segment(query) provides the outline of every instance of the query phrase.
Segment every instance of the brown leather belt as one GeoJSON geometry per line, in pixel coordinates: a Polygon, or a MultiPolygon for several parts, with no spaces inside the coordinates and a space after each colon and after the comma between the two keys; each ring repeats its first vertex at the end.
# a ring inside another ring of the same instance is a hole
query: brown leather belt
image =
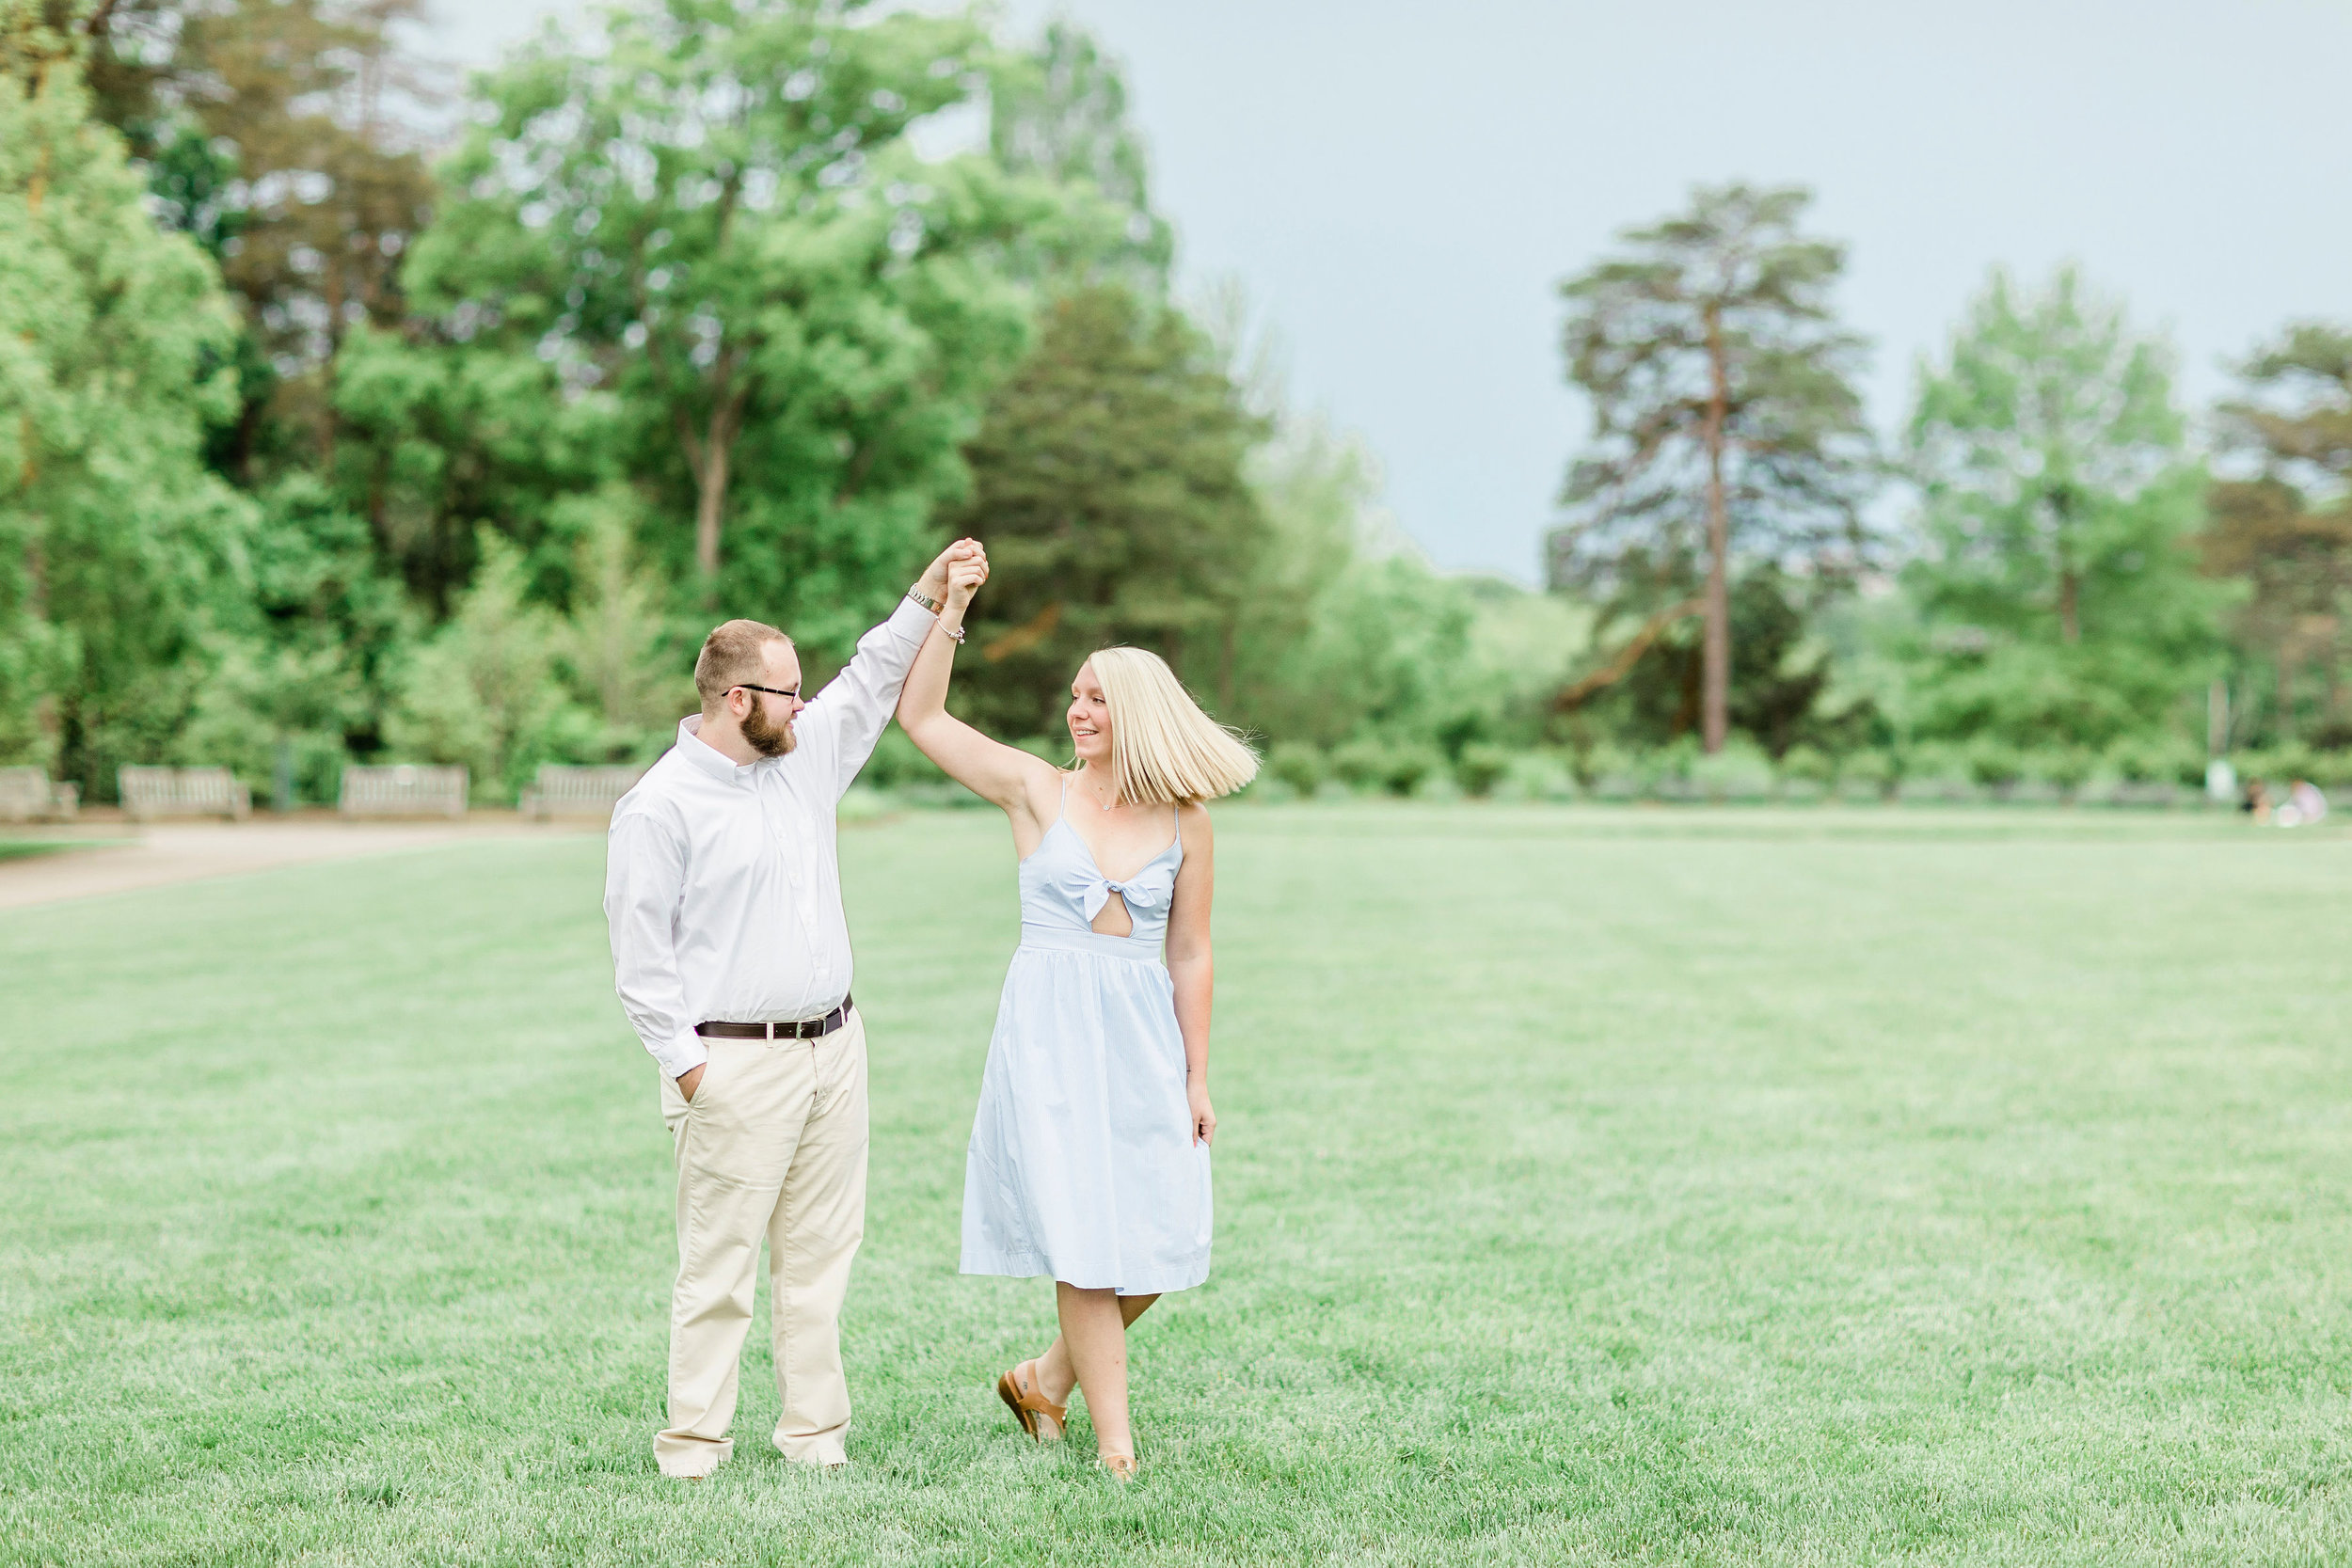
{"type": "Polygon", "coordinates": [[[853,999],[846,997],[840,1006],[820,1019],[798,1022],[703,1022],[694,1026],[694,1033],[705,1037],[741,1039],[811,1038],[821,1037],[838,1029],[845,1023],[853,1006],[853,999]]]}

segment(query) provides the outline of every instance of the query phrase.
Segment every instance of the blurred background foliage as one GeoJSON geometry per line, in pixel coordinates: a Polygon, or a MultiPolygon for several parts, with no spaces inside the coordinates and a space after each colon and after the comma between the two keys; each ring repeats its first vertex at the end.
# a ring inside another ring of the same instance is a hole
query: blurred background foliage
{"type": "MultiPolygon", "coordinates": [[[[1543,587],[1434,570],[1382,508],[1378,463],[1357,438],[1287,399],[1276,343],[1235,286],[1173,293],[1174,246],[1116,57],[1072,23],[1011,39],[977,17],[796,1],[637,0],[584,39],[548,33],[453,99],[395,43],[409,0],[0,0],[0,763],[36,762],[105,800],[123,762],[209,762],[326,800],[348,761],[464,762],[484,800],[510,799],[539,763],[648,760],[693,702],[687,672],[703,629],[728,613],[787,625],[821,680],[948,536],[981,535],[996,562],[953,699],[973,719],[1054,755],[1062,689],[1089,648],[1127,641],[1162,650],[1203,701],[1267,748],[1266,794],[2168,799],[2195,788],[2215,753],[2257,775],[2352,780],[2345,610],[2352,595],[2352,327],[2295,322],[2249,350],[2219,407],[2181,406],[2169,344],[2079,271],[1986,279],[1893,433],[1870,430],[1854,389],[1869,346],[1836,317],[1844,245],[1810,230],[1802,188],[1710,185],[1563,278],[1563,366],[1594,417],[1566,467],[1543,587]],[[918,157],[913,135],[946,110],[982,116],[988,133],[956,156],[918,157]]],[[[869,780],[920,791],[937,776],[894,737],[869,780]]]]}

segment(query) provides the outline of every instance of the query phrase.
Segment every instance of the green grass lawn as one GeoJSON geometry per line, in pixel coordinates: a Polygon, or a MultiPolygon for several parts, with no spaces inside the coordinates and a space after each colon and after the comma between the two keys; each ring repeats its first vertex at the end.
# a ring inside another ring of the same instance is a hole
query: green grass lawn
{"type": "Polygon", "coordinates": [[[990,1382],[1050,1336],[1050,1288],[955,1275],[962,1149],[997,988],[1015,932],[1010,849],[994,814],[929,814],[849,831],[842,845],[874,1057],[872,1212],[845,1323],[856,1415],[848,1476],[789,1474],[764,1439],[776,1416],[760,1311],[732,1464],[701,1487],[655,1475],[671,1242],[667,1153],[650,1067],[611,998],[596,837],[503,840],[0,914],[0,1562],[443,1563],[2321,1563],[2352,1559],[2352,841],[2201,816],[1396,807],[1232,809],[1220,815],[1217,1265],[1209,1284],[1153,1311],[1133,1346],[1144,1479],[1124,1492],[1089,1469],[1090,1433],[1058,1452],[1017,1439],[990,1382]]]}
{"type": "Polygon", "coordinates": [[[30,840],[0,838],[0,862],[36,857],[66,850],[95,847],[90,844],[69,840],[30,840]]]}

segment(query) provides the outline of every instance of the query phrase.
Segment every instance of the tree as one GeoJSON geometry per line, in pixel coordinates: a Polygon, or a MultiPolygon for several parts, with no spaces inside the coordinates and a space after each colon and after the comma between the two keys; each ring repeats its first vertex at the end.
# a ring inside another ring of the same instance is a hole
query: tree
{"type": "Polygon", "coordinates": [[[552,32],[485,84],[482,116],[446,172],[457,196],[417,246],[409,271],[423,341],[487,347],[555,364],[573,391],[596,388],[614,400],[625,470],[693,519],[691,531],[657,540],[656,558],[715,596],[723,570],[733,589],[818,641],[847,640],[921,546],[931,506],[964,482],[957,455],[988,389],[1020,354],[1026,301],[993,261],[1025,222],[1053,220],[1056,203],[1041,185],[1005,181],[983,157],[924,165],[907,142],[911,126],[975,91],[986,40],[970,19],[817,0],[664,0],[641,11],[610,13],[602,39],[585,49],[552,32]]]}
{"type": "Polygon", "coordinates": [[[992,399],[982,427],[967,450],[974,490],[948,523],[987,541],[994,574],[973,634],[981,662],[962,684],[963,700],[982,721],[1021,735],[1053,729],[1069,679],[1087,654],[1109,641],[1137,641],[1164,654],[1182,677],[1224,703],[1234,694],[1239,612],[1266,535],[1265,519],[1243,467],[1264,424],[1245,408],[1205,338],[1172,309],[1150,303],[1113,284],[1076,289],[1046,307],[1035,348],[992,399]]]}
{"type": "MultiPolygon", "coordinates": [[[[1872,716],[1867,701],[1824,712],[1832,673],[1828,650],[1807,636],[1810,585],[1767,562],[1741,572],[1729,586],[1732,665],[1730,722],[1777,759],[1801,743],[1842,752],[1863,739],[1872,716]]],[[[1698,731],[1703,685],[1703,645],[1684,619],[1660,626],[1658,636],[1609,681],[1588,679],[1559,693],[1554,710],[1572,713],[1598,710],[1625,737],[1658,746],[1698,731]]]]}
{"type": "Polygon", "coordinates": [[[0,16],[0,747],[10,758],[57,766],[94,796],[111,791],[116,765],[157,757],[184,721],[204,669],[204,638],[222,604],[243,599],[250,508],[201,466],[204,428],[233,405],[234,381],[225,363],[236,319],[209,261],[192,242],[157,230],[119,135],[92,119],[72,40],[18,17],[0,16]]]}
{"type": "Polygon", "coordinates": [[[1043,258],[1047,270],[1093,267],[1102,275],[1152,297],[1165,293],[1174,242],[1172,227],[1152,206],[1147,151],[1140,135],[1128,119],[1126,81],[1120,66],[1085,28],[1066,20],[1054,20],[1033,49],[1000,54],[990,79],[991,149],[998,164],[1010,172],[1039,176],[1057,185],[1089,187],[1118,217],[1117,230],[1106,245],[1094,235],[1079,253],[1043,258]]]}
{"type": "Polygon", "coordinates": [[[2247,587],[2234,624],[2245,652],[2272,661],[2277,729],[2282,739],[2296,733],[2296,674],[2315,663],[2327,683],[2321,734],[2329,742],[2352,742],[2352,715],[2346,714],[2341,675],[2352,617],[2352,330],[2316,322],[2291,326],[2240,367],[2246,388],[2218,410],[2227,449],[2252,466],[2250,474],[2214,485],[2204,546],[2207,570],[2247,587]]]}
{"type": "Polygon", "coordinates": [[[69,25],[88,57],[101,117],[120,130],[146,168],[162,220],[197,239],[214,257],[246,307],[246,333],[237,351],[243,405],[211,447],[215,463],[242,483],[257,486],[268,476],[258,469],[332,458],[339,429],[331,375],[343,337],[358,325],[392,325],[404,315],[396,273],[436,195],[431,175],[392,103],[425,90],[394,44],[394,30],[422,18],[422,0],[112,0],[79,7],[45,0],[51,10],[72,10],[69,25]]]}
{"type": "Polygon", "coordinates": [[[1559,285],[1570,309],[1563,338],[1569,379],[1592,403],[1592,443],[1572,467],[1561,499],[1570,519],[1551,539],[1554,581],[1598,590],[1615,613],[1646,611],[1658,621],[1695,595],[1704,624],[1699,718],[1704,749],[1721,750],[1731,720],[1731,583],[1737,559],[1773,562],[1826,574],[1850,574],[1860,562],[1865,543],[1860,508],[1876,466],[1854,380],[1864,341],[1836,325],[1829,295],[1843,268],[1843,246],[1798,231],[1808,191],[1733,185],[1697,188],[1685,214],[1620,235],[1627,249],[1559,285]]]}
{"type": "Polygon", "coordinates": [[[433,619],[442,619],[477,568],[483,530],[503,535],[525,552],[532,593],[546,604],[566,603],[577,538],[563,519],[580,515],[567,506],[622,476],[628,430],[618,400],[606,390],[567,387],[560,366],[496,337],[457,341],[422,324],[411,335],[358,327],[340,356],[336,391],[338,417],[343,432],[330,473],[337,494],[369,523],[380,557],[433,619]]]}
{"type": "MultiPolygon", "coordinates": [[[[225,277],[244,300],[260,356],[278,383],[272,413],[307,432],[321,462],[331,463],[339,429],[332,374],[346,333],[361,324],[393,327],[405,313],[396,278],[407,247],[425,224],[436,192],[431,173],[388,103],[413,85],[397,55],[392,30],[423,17],[423,0],[233,0],[218,7],[186,7],[180,34],[182,120],[156,161],[159,177],[191,166],[205,150],[221,159],[232,177],[223,195],[231,230],[223,241],[225,277]]],[[[232,461],[246,474],[263,442],[260,406],[247,405],[232,461]]]]}
{"type": "Polygon", "coordinates": [[[2186,543],[2199,523],[2202,473],[2186,454],[2184,421],[2172,401],[2169,353],[2158,340],[2135,334],[2121,305],[2101,297],[2067,266],[2040,293],[2025,293],[2000,270],[1967,311],[1942,367],[1923,363],[1908,436],[1909,466],[1920,491],[1921,552],[1904,575],[1930,630],[1920,670],[1928,684],[1923,720],[1930,733],[1963,734],[1988,728],[2021,745],[2064,738],[2093,745],[2160,721],[2211,647],[2214,594],[2197,579],[2186,543]]]}

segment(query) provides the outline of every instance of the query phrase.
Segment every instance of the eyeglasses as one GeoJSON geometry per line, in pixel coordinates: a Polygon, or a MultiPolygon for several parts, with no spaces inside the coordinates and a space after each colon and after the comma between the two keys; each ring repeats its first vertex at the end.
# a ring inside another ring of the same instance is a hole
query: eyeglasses
{"type": "Polygon", "coordinates": [[[737,683],[731,689],[741,689],[786,697],[797,702],[803,702],[799,689],[785,689],[769,688],[749,683],[737,683]]]}

